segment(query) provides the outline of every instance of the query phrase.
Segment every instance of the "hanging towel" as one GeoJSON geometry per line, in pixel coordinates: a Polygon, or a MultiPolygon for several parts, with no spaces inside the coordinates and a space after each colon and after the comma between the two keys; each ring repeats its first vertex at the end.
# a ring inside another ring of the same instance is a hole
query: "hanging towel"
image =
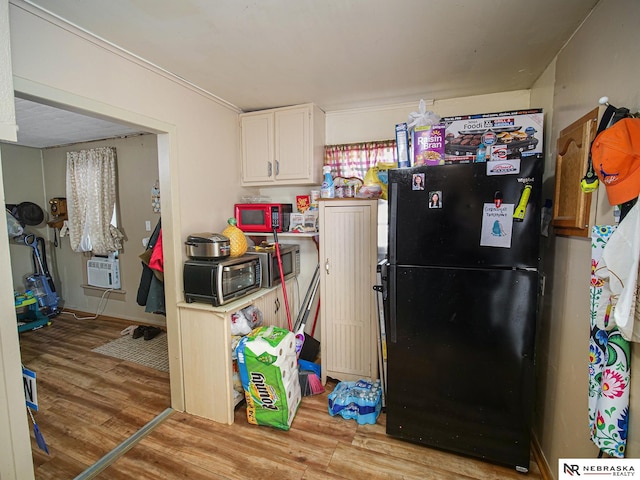
{"type": "Polygon", "coordinates": [[[590,331],[589,354],[588,414],[591,439],[601,451],[613,457],[625,457],[629,416],[631,344],[623,338],[618,327],[608,330],[600,329],[596,324],[597,312],[601,303],[609,304],[609,297],[603,293],[604,281],[596,274],[602,270],[601,261],[603,249],[619,226],[594,226],[592,234],[592,261],[590,295],[590,331]]]}
{"type": "Polygon", "coordinates": [[[597,312],[596,323],[600,329],[611,330],[616,325],[624,338],[629,341],[640,342],[640,322],[636,317],[636,301],[638,277],[638,269],[640,265],[640,207],[637,202],[620,223],[603,250],[596,275],[604,281],[602,299],[597,312]]]}

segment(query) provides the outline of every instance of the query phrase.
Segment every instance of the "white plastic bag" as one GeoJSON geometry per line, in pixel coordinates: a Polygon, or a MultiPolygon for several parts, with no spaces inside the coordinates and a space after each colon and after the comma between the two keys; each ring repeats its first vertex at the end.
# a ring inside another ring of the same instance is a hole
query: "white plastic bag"
{"type": "Polygon", "coordinates": [[[6,209],[6,218],[9,238],[14,238],[19,236],[23,234],[24,230],[16,218],[6,209]]]}
{"type": "Polygon", "coordinates": [[[252,330],[244,314],[241,309],[240,311],[236,312],[231,315],[231,335],[245,335],[249,334],[252,330]]]}
{"type": "Polygon", "coordinates": [[[413,112],[409,114],[407,126],[410,131],[414,130],[416,126],[417,127],[422,126],[434,125],[439,123],[441,117],[435,113],[431,111],[426,111],[426,104],[424,100],[425,99],[421,99],[419,105],[419,109],[417,112],[413,112]]]}
{"type": "Polygon", "coordinates": [[[256,328],[262,324],[263,318],[262,312],[258,308],[253,305],[251,305],[239,311],[232,314],[231,317],[231,335],[246,335],[252,332],[252,330],[256,328]]]}

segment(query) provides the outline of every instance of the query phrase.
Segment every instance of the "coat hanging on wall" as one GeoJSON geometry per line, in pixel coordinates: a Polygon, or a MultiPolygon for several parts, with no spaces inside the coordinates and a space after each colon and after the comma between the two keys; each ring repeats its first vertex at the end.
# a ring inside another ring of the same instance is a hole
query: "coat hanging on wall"
{"type": "MultiPolygon", "coordinates": [[[[159,241],[161,237],[161,220],[159,220],[150,238],[145,251],[140,256],[142,263],[142,271],[140,283],[137,294],[137,303],[141,306],[145,306],[145,312],[149,313],[166,314],[164,292],[163,273],[159,270],[155,269],[150,266],[155,247],[161,248],[159,241]]],[[[156,259],[158,254],[156,249],[156,259]]]]}

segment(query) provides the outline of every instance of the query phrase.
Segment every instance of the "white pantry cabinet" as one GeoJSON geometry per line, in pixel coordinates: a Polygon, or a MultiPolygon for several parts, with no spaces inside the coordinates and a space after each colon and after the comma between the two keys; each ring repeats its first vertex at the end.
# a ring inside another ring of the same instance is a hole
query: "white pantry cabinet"
{"type": "Polygon", "coordinates": [[[325,129],[325,113],[313,103],[253,112],[240,115],[241,129],[242,173],[241,182],[243,186],[262,186],[320,184],[324,157],[325,129]]]}
{"type": "Polygon", "coordinates": [[[319,203],[320,255],[321,276],[320,287],[321,311],[321,335],[322,381],[326,382],[327,377],[345,381],[353,381],[362,378],[377,379],[377,353],[375,291],[377,260],[377,200],[359,199],[327,200],[321,199],[319,203]]]}

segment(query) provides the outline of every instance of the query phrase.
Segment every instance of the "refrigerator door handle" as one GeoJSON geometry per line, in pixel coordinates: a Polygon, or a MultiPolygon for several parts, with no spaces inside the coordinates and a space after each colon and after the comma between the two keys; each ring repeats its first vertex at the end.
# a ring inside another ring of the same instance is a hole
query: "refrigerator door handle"
{"type": "Polygon", "coordinates": [[[397,332],[396,295],[396,286],[397,278],[396,274],[397,268],[396,266],[388,265],[387,270],[386,281],[383,280],[383,289],[386,284],[386,295],[388,299],[389,313],[388,337],[390,343],[397,343],[397,332]],[[390,282],[389,279],[393,279],[390,282]]]}
{"type": "Polygon", "coordinates": [[[398,194],[398,184],[394,182],[387,187],[391,190],[389,197],[388,224],[388,254],[390,263],[397,263],[396,249],[397,241],[397,225],[398,202],[397,198],[398,194]]]}

